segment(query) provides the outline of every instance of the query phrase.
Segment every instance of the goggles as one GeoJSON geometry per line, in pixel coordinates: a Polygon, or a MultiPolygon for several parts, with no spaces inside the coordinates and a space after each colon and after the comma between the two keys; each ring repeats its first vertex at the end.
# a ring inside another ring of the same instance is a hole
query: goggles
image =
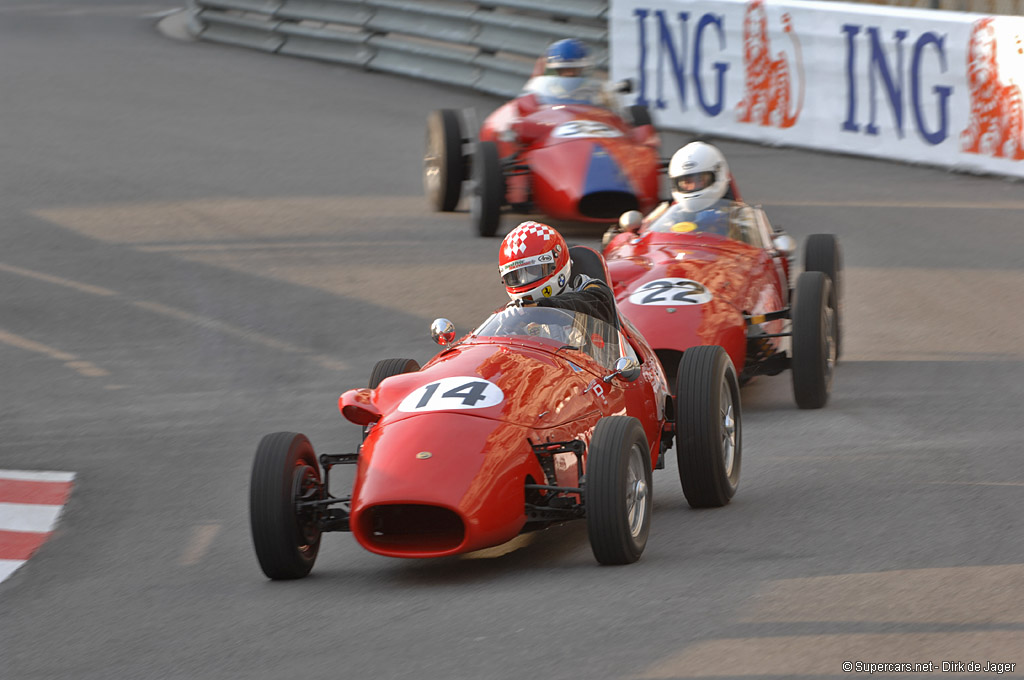
{"type": "Polygon", "coordinates": [[[514,261],[501,267],[501,276],[506,287],[517,288],[534,283],[552,275],[556,270],[555,259],[551,253],[545,253],[538,256],[514,261]]]}
{"type": "Polygon", "coordinates": [[[705,171],[701,172],[688,174],[672,178],[676,192],[687,193],[700,191],[714,184],[715,180],[715,173],[712,171],[705,171]]]}

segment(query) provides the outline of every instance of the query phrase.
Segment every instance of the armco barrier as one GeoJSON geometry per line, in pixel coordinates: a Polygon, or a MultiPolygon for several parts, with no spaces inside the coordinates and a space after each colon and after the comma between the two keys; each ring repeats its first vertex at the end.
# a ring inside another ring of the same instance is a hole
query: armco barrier
{"type": "MultiPolygon", "coordinates": [[[[568,36],[581,39],[593,48],[599,68],[609,67],[609,0],[297,0],[187,0],[188,28],[193,37],[275,53],[341,63],[466,87],[501,96],[515,95],[531,73],[535,59],[551,41],[568,36]]],[[[1024,14],[1024,0],[866,0],[871,3],[982,13],[1024,14]]]]}
{"type": "Polygon", "coordinates": [[[1024,12],[1024,0],[896,0],[874,3],[824,2],[796,0],[187,0],[188,30],[198,38],[277,53],[341,63],[470,88],[505,97],[516,95],[531,73],[537,56],[555,39],[574,36],[590,45],[600,69],[637,82],[636,101],[650,105],[659,126],[766,143],[820,149],[1024,177],[1024,47],[1024,16],[1004,16],[1024,12]],[[759,16],[766,47],[764,68],[746,66],[750,37],[743,32],[746,16],[759,16]]]}
{"type": "Polygon", "coordinates": [[[552,41],[566,37],[581,39],[592,48],[598,68],[607,68],[607,0],[489,0],[485,2],[454,2],[402,0],[189,0],[189,31],[198,38],[276,53],[342,63],[467,87],[502,96],[515,96],[531,73],[536,59],[552,41]]]}

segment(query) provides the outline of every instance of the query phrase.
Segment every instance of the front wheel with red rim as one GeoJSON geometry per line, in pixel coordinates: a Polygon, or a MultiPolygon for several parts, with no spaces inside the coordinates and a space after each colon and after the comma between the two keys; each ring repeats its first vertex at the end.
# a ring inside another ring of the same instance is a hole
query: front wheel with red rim
{"type": "Polygon", "coordinates": [[[319,468],[312,445],[304,435],[290,432],[279,432],[264,436],[259,444],[253,465],[250,486],[250,521],[254,547],[261,569],[268,578],[278,580],[302,578],[310,572],[318,554],[321,537],[317,511],[304,503],[324,498],[324,493],[319,468]]]}

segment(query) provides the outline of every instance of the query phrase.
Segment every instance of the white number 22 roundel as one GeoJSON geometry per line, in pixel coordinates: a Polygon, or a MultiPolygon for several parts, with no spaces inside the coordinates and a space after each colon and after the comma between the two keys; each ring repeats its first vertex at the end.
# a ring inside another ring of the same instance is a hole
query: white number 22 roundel
{"type": "Polygon", "coordinates": [[[629,298],[629,302],[636,305],[654,305],[675,306],[704,304],[712,300],[712,295],[703,284],[692,280],[680,278],[664,278],[648,282],[633,292],[629,298]]]}
{"type": "Polygon", "coordinates": [[[504,399],[503,393],[498,386],[482,378],[469,376],[470,377],[449,377],[423,385],[405,397],[399,405],[398,410],[404,412],[421,412],[445,410],[459,410],[487,408],[501,403],[504,399]]]}

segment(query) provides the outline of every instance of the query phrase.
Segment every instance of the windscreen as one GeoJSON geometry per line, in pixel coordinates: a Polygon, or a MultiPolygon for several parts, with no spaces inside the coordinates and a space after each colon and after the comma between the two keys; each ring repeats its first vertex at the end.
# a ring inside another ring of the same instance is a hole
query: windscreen
{"type": "Polygon", "coordinates": [[[474,337],[536,338],[557,349],[562,347],[574,349],[588,354],[605,367],[612,367],[620,355],[618,331],[604,321],[583,313],[550,307],[522,306],[511,306],[499,310],[473,332],[474,337]]]}
{"type": "Polygon", "coordinates": [[[748,205],[728,199],[721,199],[709,208],[699,211],[690,211],[682,209],[679,205],[672,205],[660,216],[644,228],[645,232],[711,234],[761,247],[763,247],[754,209],[748,205]]]}

